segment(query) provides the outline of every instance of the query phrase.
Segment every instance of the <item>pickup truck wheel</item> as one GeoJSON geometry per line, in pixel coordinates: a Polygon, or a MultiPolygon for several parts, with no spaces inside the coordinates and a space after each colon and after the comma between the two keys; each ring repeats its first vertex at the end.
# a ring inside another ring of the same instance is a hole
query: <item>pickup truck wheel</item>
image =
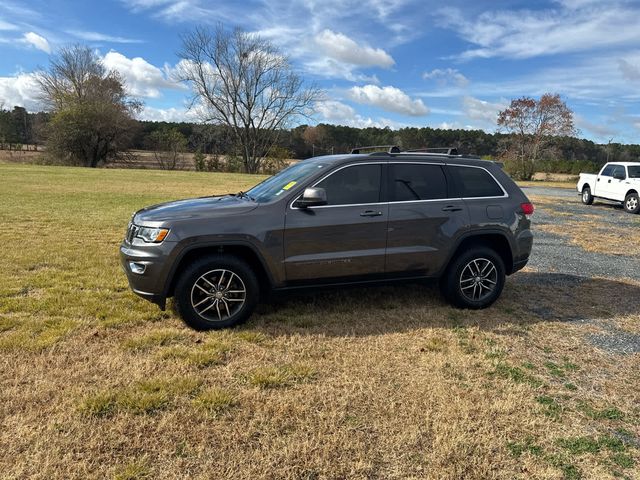
{"type": "Polygon", "coordinates": [[[640,211],[640,203],[638,193],[630,193],[625,197],[624,206],[625,210],[629,213],[638,214],[640,211]]]}
{"type": "Polygon", "coordinates": [[[484,247],[478,247],[466,251],[453,260],[441,282],[442,291],[446,299],[455,306],[460,308],[479,309],[486,308],[496,301],[503,289],[505,281],[505,269],[503,260],[494,250],[484,247]]]}
{"type": "Polygon", "coordinates": [[[590,187],[585,187],[582,191],[582,203],[586,205],[590,205],[594,202],[594,198],[591,193],[590,187]]]}
{"type": "Polygon", "coordinates": [[[175,300],[178,313],[186,324],[197,330],[206,330],[226,328],[234,326],[248,319],[253,312],[258,302],[259,294],[259,284],[255,274],[247,264],[239,258],[229,255],[217,255],[204,258],[189,265],[179,278],[175,290],[175,300]]]}

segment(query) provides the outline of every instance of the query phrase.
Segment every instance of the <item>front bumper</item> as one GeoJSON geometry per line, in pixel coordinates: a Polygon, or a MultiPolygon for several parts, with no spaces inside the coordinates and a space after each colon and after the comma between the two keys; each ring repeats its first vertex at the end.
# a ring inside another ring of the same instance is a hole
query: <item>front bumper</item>
{"type": "Polygon", "coordinates": [[[156,304],[164,311],[166,304],[166,296],[165,289],[169,260],[168,262],[169,253],[173,248],[173,242],[162,242],[162,244],[139,247],[124,241],[120,247],[120,263],[127,277],[129,285],[133,292],[145,299],[156,304]],[[132,268],[131,263],[144,267],[144,272],[136,273],[132,268]]]}

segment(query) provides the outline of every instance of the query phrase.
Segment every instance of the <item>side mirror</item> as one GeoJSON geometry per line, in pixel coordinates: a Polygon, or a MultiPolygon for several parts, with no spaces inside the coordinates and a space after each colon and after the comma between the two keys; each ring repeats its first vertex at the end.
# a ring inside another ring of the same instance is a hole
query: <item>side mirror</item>
{"type": "Polygon", "coordinates": [[[302,196],[295,202],[294,206],[300,208],[306,208],[310,207],[326,205],[327,203],[326,191],[322,188],[306,188],[302,196]]]}
{"type": "Polygon", "coordinates": [[[618,170],[619,171],[615,171],[613,175],[614,179],[620,180],[624,180],[626,177],[624,173],[618,170]]]}

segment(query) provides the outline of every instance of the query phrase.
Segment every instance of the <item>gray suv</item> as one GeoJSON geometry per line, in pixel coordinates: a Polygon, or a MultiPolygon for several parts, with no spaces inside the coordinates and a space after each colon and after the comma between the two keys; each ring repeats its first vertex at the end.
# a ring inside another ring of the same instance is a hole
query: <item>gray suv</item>
{"type": "Polygon", "coordinates": [[[489,306],[499,297],[507,276],[526,266],[532,246],[530,223],[533,205],[497,163],[449,153],[401,152],[396,146],[387,151],[316,157],[296,163],[245,192],[176,201],[145,208],[134,214],[120,249],[121,261],[133,292],[165,308],[166,299],[173,296],[179,314],[188,325],[199,330],[229,327],[249,318],[261,297],[270,292],[310,287],[438,277],[444,297],[456,307],[477,309],[489,306]]]}

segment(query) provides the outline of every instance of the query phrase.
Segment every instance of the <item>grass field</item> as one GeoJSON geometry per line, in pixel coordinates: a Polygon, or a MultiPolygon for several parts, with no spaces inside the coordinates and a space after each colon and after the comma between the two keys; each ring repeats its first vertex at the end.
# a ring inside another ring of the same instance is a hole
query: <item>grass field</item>
{"type": "Polygon", "coordinates": [[[0,271],[0,478],[164,478],[322,479],[327,478],[433,479],[640,478],[640,355],[617,355],[595,347],[589,338],[612,328],[631,334],[640,334],[638,305],[640,283],[600,278],[578,280],[527,269],[510,278],[502,298],[491,309],[479,312],[455,310],[444,304],[434,286],[414,285],[311,293],[263,306],[246,326],[225,332],[197,333],[185,328],[178,318],[132,295],[118,263],[117,249],[132,211],[162,200],[242,190],[261,178],[243,175],[135,170],[97,170],[0,164],[0,271]]]}

